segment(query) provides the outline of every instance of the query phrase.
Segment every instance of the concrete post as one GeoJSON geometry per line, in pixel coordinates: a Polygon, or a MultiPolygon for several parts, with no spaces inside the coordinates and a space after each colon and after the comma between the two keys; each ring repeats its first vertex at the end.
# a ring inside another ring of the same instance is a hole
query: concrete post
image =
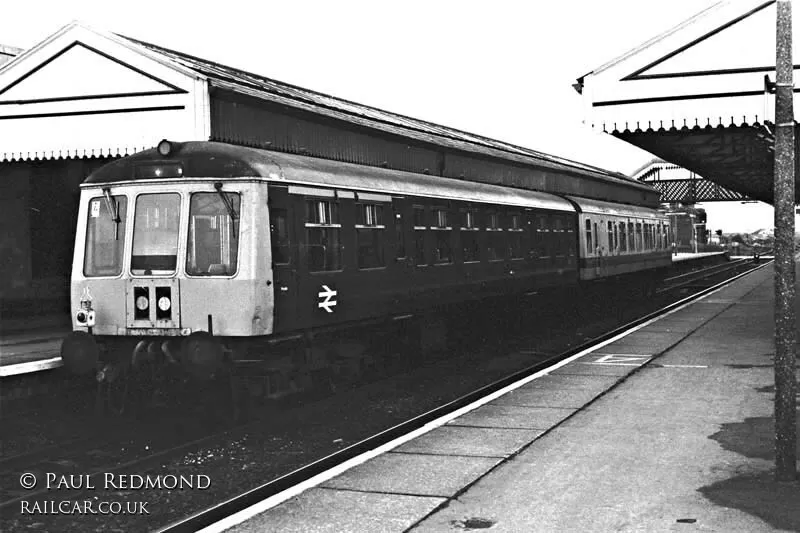
{"type": "Polygon", "coordinates": [[[796,393],[795,362],[796,327],[794,307],[795,299],[794,226],[795,146],[794,135],[791,0],[777,0],[776,37],[776,78],[774,188],[775,246],[775,414],[776,446],[776,480],[781,481],[792,481],[796,479],[796,446],[795,397],[796,393]]]}

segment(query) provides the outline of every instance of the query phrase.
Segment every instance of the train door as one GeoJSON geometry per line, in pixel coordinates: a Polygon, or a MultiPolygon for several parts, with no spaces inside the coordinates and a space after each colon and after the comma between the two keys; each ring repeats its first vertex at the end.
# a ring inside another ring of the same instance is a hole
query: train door
{"type": "Polygon", "coordinates": [[[286,188],[270,188],[269,203],[269,222],[271,242],[271,264],[273,273],[274,301],[274,331],[279,332],[294,329],[297,324],[298,281],[298,255],[297,214],[291,203],[296,199],[289,195],[286,188]]]}

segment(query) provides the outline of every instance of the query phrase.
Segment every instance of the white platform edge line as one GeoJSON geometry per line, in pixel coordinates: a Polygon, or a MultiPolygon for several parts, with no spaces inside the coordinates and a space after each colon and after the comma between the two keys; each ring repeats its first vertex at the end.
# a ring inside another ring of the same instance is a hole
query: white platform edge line
{"type": "Polygon", "coordinates": [[[649,355],[641,354],[633,354],[611,353],[596,353],[596,355],[603,357],[613,357],[628,358],[643,359],[647,359],[651,358],[655,356],[655,354],[647,354],[649,355]]]}
{"type": "Polygon", "coordinates": [[[620,363],[600,362],[582,363],[580,364],[585,364],[599,366],[621,366],[636,367],[643,366],[646,362],[638,363],[639,364],[633,363],[620,363]]]}
{"type": "Polygon", "coordinates": [[[490,402],[520,387],[597,350],[698,302],[730,286],[727,284],[701,297],[685,303],[669,312],[623,332],[613,337],[519,381],[505,387],[477,401],[429,423],[422,427],[372,450],[350,459],[295,486],[285,490],[202,529],[197,533],[220,533],[274,507],[287,500],[321,484],[392,449],[446,424],[446,423],[490,402]]]}
{"type": "Polygon", "coordinates": [[[0,366],[0,377],[5,377],[51,369],[63,366],[63,362],[61,356],[57,356],[49,359],[28,362],[2,366],[0,366]]]}

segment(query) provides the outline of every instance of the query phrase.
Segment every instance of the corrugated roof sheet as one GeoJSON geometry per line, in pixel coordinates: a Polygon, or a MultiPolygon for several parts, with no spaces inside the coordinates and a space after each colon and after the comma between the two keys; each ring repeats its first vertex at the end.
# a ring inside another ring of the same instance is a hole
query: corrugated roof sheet
{"type": "Polygon", "coordinates": [[[651,189],[625,175],[485,137],[379,109],[274,80],[269,78],[120,35],[124,39],[167,58],[208,78],[210,85],[225,90],[285,105],[425,142],[473,153],[481,154],[562,172],[576,173],[598,179],[651,189]]]}

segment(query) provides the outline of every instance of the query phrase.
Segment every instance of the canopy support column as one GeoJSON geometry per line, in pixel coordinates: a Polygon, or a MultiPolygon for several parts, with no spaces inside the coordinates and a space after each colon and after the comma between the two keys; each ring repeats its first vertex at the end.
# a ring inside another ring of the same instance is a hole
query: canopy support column
{"type": "Polygon", "coordinates": [[[775,247],[775,355],[774,363],[775,383],[776,479],[780,481],[795,481],[797,472],[796,459],[796,394],[795,359],[796,327],[795,313],[794,210],[795,162],[794,143],[793,88],[791,0],[778,0],[776,24],[776,74],[774,187],[775,247]]]}

